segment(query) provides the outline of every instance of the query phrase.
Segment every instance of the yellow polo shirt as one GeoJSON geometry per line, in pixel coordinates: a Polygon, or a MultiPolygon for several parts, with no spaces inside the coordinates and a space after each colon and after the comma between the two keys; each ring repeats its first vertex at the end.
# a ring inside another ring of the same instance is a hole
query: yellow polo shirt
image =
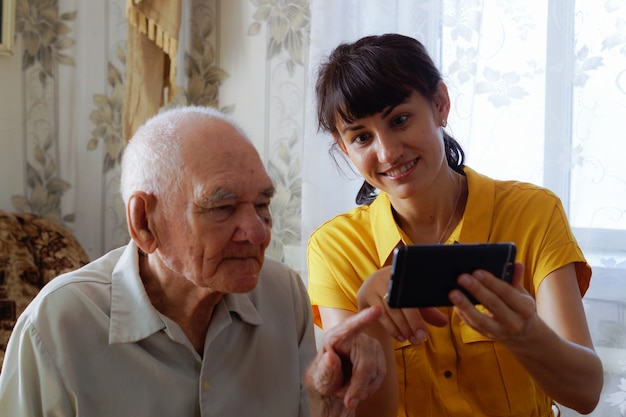
{"type": "MultiPolygon", "coordinates": [[[[467,417],[486,416],[552,416],[552,400],[536,386],[526,371],[506,349],[465,325],[451,307],[441,309],[449,315],[449,325],[441,328],[429,325],[429,338],[416,346],[407,342],[395,344],[400,394],[399,416],[467,417]]],[[[542,280],[551,272],[570,263],[575,262],[580,291],[583,296],[589,285],[591,270],[573,235],[559,198],[547,189],[529,183],[493,180],[465,167],[469,193],[463,218],[446,242],[516,242],[518,260],[526,265],[522,285],[534,296],[542,280]]],[[[311,235],[308,246],[308,287],[317,326],[321,326],[318,306],[357,311],[356,292],[365,279],[382,267],[391,264],[393,249],[400,243],[411,243],[394,221],[388,196],[382,192],[370,205],[360,206],[325,223],[311,235]]]]}

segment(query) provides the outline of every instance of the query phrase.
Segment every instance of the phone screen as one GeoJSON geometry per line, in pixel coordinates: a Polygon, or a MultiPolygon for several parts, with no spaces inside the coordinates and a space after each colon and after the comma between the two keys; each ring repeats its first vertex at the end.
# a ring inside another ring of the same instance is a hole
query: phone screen
{"type": "Polygon", "coordinates": [[[479,304],[477,300],[457,284],[458,276],[464,273],[471,273],[478,269],[483,269],[510,283],[512,278],[516,252],[515,244],[510,242],[500,243],[469,243],[446,245],[407,245],[396,248],[394,251],[388,301],[390,307],[398,308],[444,306],[452,306],[448,296],[449,292],[455,288],[460,289],[475,304],[479,304]]]}

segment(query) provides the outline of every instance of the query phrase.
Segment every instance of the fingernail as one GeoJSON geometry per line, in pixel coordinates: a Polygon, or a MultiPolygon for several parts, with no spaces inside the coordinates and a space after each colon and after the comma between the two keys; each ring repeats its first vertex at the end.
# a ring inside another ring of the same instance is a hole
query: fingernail
{"type": "Polygon", "coordinates": [[[454,303],[456,303],[460,301],[461,299],[461,297],[459,293],[455,291],[452,291],[450,295],[450,300],[454,303]]]}
{"type": "Polygon", "coordinates": [[[471,283],[471,279],[466,275],[462,275],[459,279],[459,283],[463,285],[468,285],[471,283]]]}
{"type": "Polygon", "coordinates": [[[415,337],[416,341],[412,343],[420,343],[426,340],[427,338],[427,334],[423,329],[419,329],[416,333],[415,337]]]}

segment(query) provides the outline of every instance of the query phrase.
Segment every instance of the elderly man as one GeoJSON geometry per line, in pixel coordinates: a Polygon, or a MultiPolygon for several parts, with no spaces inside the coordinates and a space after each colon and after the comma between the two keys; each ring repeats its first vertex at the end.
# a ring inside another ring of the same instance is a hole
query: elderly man
{"type": "Polygon", "coordinates": [[[211,108],[186,107],[169,110],[152,118],[138,130],[127,146],[122,165],[121,187],[131,241],[127,246],[112,251],[82,268],[57,278],[47,285],[20,317],[9,342],[0,379],[0,408],[3,416],[258,416],[279,417],[343,415],[352,411],[361,400],[378,388],[384,373],[384,360],[379,344],[361,332],[382,313],[377,309],[367,311],[326,334],[316,357],[311,308],[304,285],[296,273],[264,254],[270,240],[272,222],[269,207],[274,188],[256,150],[241,130],[225,115],[211,108]]]}

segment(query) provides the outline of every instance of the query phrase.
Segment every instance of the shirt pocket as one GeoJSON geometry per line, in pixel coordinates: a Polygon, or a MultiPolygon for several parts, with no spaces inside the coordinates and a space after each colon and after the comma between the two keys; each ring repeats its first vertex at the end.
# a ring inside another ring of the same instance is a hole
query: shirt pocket
{"type": "Polygon", "coordinates": [[[543,408],[549,401],[545,395],[537,389],[531,377],[507,349],[473,329],[465,323],[460,322],[460,331],[462,342],[459,347],[459,375],[461,387],[468,387],[469,395],[475,398],[481,410],[489,415],[510,416],[524,415],[528,416],[545,415],[537,408],[543,408]]]}
{"type": "Polygon", "coordinates": [[[433,391],[433,376],[431,367],[427,362],[425,351],[426,342],[422,342],[414,345],[409,342],[395,342],[395,355],[398,378],[399,398],[399,405],[397,417],[405,417],[432,416],[434,411],[433,399],[442,398],[433,391]]]}

